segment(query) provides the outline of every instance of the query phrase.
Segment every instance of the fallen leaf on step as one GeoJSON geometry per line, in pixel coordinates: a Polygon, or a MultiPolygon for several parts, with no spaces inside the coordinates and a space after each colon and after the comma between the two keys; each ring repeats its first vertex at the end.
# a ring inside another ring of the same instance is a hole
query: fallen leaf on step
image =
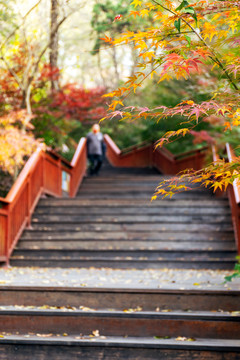
{"type": "Polygon", "coordinates": [[[240,311],[232,311],[231,314],[233,316],[239,316],[240,315],[240,311]]]}
{"type": "Polygon", "coordinates": [[[79,309],[83,311],[95,311],[95,310],[88,307],[82,306],[80,306],[79,309]]]}
{"type": "Polygon", "coordinates": [[[92,334],[88,335],[91,337],[99,337],[100,335],[99,330],[94,330],[93,329],[92,334]]]}
{"type": "Polygon", "coordinates": [[[154,336],[155,339],[170,339],[170,336],[154,336]]]}
{"type": "Polygon", "coordinates": [[[139,305],[137,308],[134,308],[124,309],[123,312],[128,313],[136,312],[141,311],[142,311],[142,309],[139,305]]]}
{"type": "Polygon", "coordinates": [[[196,339],[194,338],[190,338],[179,336],[174,340],[181,341],[196,341],[196,339]]]}

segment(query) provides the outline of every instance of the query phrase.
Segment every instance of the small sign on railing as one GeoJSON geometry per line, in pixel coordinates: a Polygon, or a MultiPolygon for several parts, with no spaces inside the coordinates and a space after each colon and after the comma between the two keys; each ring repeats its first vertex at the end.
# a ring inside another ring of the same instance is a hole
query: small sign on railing
{"type": "Polygon", "coordinates": [[[69,193],[70,189],[70,174],[65,171],[62,171],[62,190],[68,193],[69,193]]]}

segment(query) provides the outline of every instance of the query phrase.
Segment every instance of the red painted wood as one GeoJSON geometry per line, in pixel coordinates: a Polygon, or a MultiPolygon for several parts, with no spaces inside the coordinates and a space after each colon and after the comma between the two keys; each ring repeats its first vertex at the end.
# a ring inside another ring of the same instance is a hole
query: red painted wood
{"type": "MultiPolygon", "coordinates": [[[[235,236],[235,238],[238,254],[240,254],[240,182],[237,178],[235,181],[234,179],[233,185],[228,186],[227,191],[230,204],[231,208],[232,218],[235,236]]],[[[227,155],[228,157],[228,161],[231,162],[237,159],[236,155],[235,155],[233,150],[229,144],[226,144],[227,155]]]]}
{"type": "Polygon", "coordinates": [[[205,152],[206,148],[194,150],[175,156],[165,148],[159,148],[155,149],[153,144],[145,142],[139,146],[135,146],[127,149],[129,151],[123,150],[122,152],[108,135],[104,135],[104,139],[107,146],[107,157],[109,161],[113,166],[120,167],[141,167],[154,166],[164,174],[174,175],[187,168],[191,168],[198,170],[202,168],[204,164],[205,152]]]}
{"type": "Polygon", "coordinates": [[[70,196],[74,196],[86,170],[86,139],[82,138],[80,141],[72,162],[71,164],[56,153],[52,152],[46,153],[40,146],[34,154],[30,157],[6,198],[0,198],[0,203],[2,207],[0,210],[0,261],[5,261],[7,262],[25,227],[30,224],[31,216],[38,201],[42,193],[47,193],[56,196],[62,196],[62,170],[68,172],[70,176],[70,196]]]}

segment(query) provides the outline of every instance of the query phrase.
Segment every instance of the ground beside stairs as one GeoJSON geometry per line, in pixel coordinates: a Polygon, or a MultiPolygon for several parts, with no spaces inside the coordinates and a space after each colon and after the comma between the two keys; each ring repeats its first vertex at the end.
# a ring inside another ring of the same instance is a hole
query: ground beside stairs
{"type": "Polygon", "coordinates": [[[75,199],[61,199],[45,198],[41,199],[33,216],[32,229],[25,231],[11,259],[11,267],[0,270],[0,359],[18,360],[75,359],[113,360],[118,359],[150,360],[165,359],[188,360],[192,359],[235,360],[240,358],[240,278],[225,284],[224,277],[232,273],[236,254],[229,206],[226,198],[217,199],[208,191],[197,188],[191,192],[180,194],[171,200],[160,200],[150,203],[150,199],[155,187],[162,178],[154,169],[114,169],[106,163],[99,177],[85,178],[75,199]]]}

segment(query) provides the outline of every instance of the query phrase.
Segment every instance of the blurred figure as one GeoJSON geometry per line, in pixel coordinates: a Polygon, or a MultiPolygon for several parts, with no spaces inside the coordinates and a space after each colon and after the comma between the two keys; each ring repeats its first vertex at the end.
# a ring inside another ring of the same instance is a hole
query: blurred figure
{"type": "Polygon", "coordinates": [[[103,159],[104,159],[105,147],[103,135],[100,131],[100,127],[98,124],[94,124],[91,131],[87,135],[87,154],[90,165],[89,168],[89,174],[92,175],[98,175],[100,169],[102,165],[103,159]]]}

